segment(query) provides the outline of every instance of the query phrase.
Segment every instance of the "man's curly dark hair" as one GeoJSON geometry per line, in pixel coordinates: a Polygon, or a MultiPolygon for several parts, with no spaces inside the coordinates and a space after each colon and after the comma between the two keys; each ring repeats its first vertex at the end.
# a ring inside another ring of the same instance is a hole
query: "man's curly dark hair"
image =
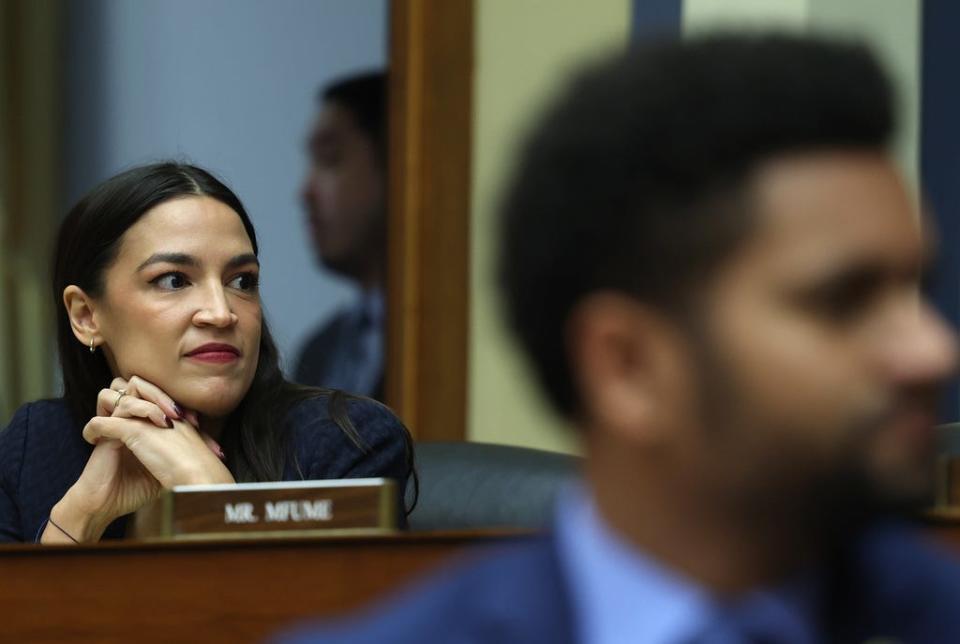
{"type": "Polygon", "coordinates": [[[718,35],[695,40],[648,45],[594,65],[574,79],[532,133],[503,202],[499,275],[510,323],[526,349],[552,402],[563,414],[575,414],[578,404],[564,340],[565,321],[582,296],[602,288],[623,291],[672,314],[682,311],[717,266],[751,230],[751,211],[748,186],[751,173],[763,162],[777,156],[820,149],[885,149],[895,127],[890,84],[872,54],[862,45],[783,35],[718,35]]]}

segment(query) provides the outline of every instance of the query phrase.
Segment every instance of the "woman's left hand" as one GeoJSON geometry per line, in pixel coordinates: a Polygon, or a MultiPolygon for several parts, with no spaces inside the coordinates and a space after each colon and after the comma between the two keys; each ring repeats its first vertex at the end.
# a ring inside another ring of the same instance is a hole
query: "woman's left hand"
{"type": "Polygon", "coordinates": [[[135,376],[128,380],[117,378],[111,383],[111,390],[117,392],[116,397],[108,392],[99,398],[97,408],[98,415],[87,424],[83,432],[84,439],[93,444],[104,438],[121,441],[166,490],[178,485],[221,483],[235,483],[233,477],[222,461],[222,451],[214,439],[200,432],[189,420],[196,424],[196,415],[179,409],[168,395],[153,384],[135,376]],[[157,418],[166,415],[168,419],[167,428],[158,427],[157,418]],[[127,419],[133,418],[147,421],[140,423],[130,423],[127,419]]]}

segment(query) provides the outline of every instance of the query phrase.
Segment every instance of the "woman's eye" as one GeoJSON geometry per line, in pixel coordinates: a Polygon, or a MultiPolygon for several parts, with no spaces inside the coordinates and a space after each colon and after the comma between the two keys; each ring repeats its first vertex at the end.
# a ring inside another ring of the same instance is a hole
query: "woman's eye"
{"type": "Polygon", "coordinates": [[[228,286],[244,291],[252,292],[258,290],[258,275],[254,273],[243,273],[234,277],[228,284],[228,286]]]}
{"type": "Polygon", "coordinates": [[[153,280],[151,282],[162,289],[171,290],[178,290],[187,286],[188,282],[184,273],[174,272],[161,275],[153,280]]]}

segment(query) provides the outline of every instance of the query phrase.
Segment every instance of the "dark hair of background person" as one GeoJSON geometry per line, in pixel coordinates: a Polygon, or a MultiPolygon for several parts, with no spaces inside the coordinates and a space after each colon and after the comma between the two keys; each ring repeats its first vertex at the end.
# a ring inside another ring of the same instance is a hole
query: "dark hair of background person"
{"type": "MultiPolygon", "coordinates": [[[[82,425],[96,414],[96,398],[101,389],[109,386],[113,376],[102,351],[91,353],[74,335],[62,301],[63,290],[69,285],[75,284],[96,299],[104,294],[104,273],[116,258],[122,235],[148,211],[162,203],[178,198],[193,196],[208,196],[230,207],[240,217],[256,255],[258,247],[254,229],[246,210],[236,195],[220,181],[204,170],[188,164],[168,162],[133,168],[100,184],[78,202],[63,221],[55,248],[52,292],[57,318],[58,345],[64,385],[64,397],[76,421],[82,425]]],[[[285,380],[279,365],[279,355],[264,318],[262,324],[258,364],[249,390],[225,424],[221,441],[228,456],[227,465],[238,482],[281,480],[290,445],[284,422],[290,408],[302,400],[330,393],[330,414],[336,423],[359,449],[369,452],[369,447],[353,426],[346,412],[347,393],[293,384],[285,380]]],[[[415,487],[417,482],[413,465],[412,440],[406,435],[407,452],[415,487]]]]}
{"type": "Polygon", "coordinates": [[[376,71],[348,77],[335,81],[322,89],[320,93],[320,99],[329,104],[334,104],[348,111],[353,117],[360,130],[371,139],[377,152],[377,160],[384,167],[386,163],[386,150],[388,78],[386,72],[376,71]]]}
{"type": "Polygon", "coordinates": [[[564,414],[572,417],[580,410],[568,360],[564,324],[576,303],[589,292],[608,289],[623,292],[658,308],[682,323],[689,320],[698,290],[704,288],[712,272],[749,233],[753,215],[749,201],[749,174],[772,156],[830,148],[884,150],[895,127],[890,85],[871,53],[864,46],[786,36],[743,36],[719,35],[683,44],[655,43],[598,63],[575,79],[530,137],[502,204],[498,276],[510,324],[524,346],[552,403],[564,414]]]}

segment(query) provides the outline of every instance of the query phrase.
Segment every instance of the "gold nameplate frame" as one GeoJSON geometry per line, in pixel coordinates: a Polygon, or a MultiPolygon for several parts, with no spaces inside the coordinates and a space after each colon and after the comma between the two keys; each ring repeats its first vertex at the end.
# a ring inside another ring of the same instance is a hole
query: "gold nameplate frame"
{"type": "Polygon", "coordinates": [[[129,536],[139,539],[194,539],[331,534],[365,534],[391,532],[397,529],[397,499],[394,480],[380,478],[181,486],[162,492],[160,496],[135,514],[129,536]]]}

